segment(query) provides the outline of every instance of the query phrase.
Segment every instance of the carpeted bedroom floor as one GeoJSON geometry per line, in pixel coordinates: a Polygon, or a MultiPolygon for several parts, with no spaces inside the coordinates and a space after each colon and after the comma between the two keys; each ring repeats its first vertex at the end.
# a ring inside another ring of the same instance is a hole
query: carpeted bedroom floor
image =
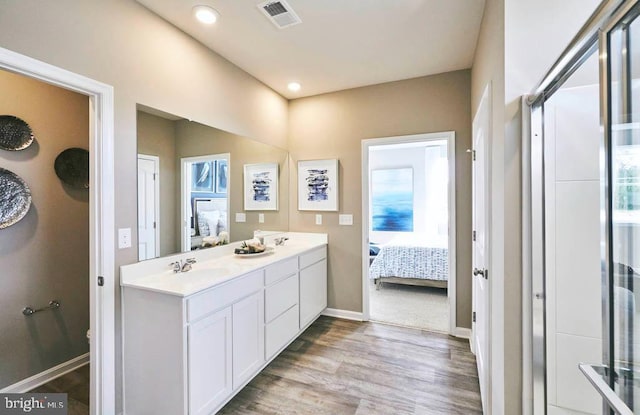
{"type": "Polygon", "coordinates": [[[449,326],[449,314],[447,294],[447,289],[414,286],[386,283],[377,291],[372,280],[370,286],[370,320],[435,331],[448,332],[449,326]]]}

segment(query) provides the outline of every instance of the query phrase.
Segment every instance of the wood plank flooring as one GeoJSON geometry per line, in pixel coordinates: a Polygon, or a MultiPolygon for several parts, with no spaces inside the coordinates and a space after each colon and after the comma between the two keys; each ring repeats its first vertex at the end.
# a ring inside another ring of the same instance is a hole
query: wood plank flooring
{"type": "Polygon", "coordinates": [[[30,391],[34,393],[67,393],[68,405],[68,415],[89,415],[89,401],[90,367],[88,364],[51,381],[36,388],[30,391]]]}
{"type": "Polygon", "coordinates": [[[469,342],[442,334],[375,323],[363,323],[325,317],[321,317],[272,362],[218,413],[227,415],[346,414],[364,415],[439,414],[482,414],[475,358],[469,349],[469,342]]]}

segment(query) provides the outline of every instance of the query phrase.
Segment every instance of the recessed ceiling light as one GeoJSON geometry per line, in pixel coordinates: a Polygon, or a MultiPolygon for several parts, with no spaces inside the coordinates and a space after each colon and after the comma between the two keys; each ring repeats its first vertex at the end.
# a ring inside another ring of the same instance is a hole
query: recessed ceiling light
{"type": "Polygon", "coordinates": [[[193,13],[197,20],[205,24],[214,24],[217,20],[220,14],[216,10],[208,6],[202,5],[198,5],[193,8],[193,13]]]}
{"type": "Polygon", "coordinates": [[[296,82],[292,82],[288,84],[288,89],[293,92],[296,92],[300,90],[301,88],[301,87],[300,83],[296,82]]]}

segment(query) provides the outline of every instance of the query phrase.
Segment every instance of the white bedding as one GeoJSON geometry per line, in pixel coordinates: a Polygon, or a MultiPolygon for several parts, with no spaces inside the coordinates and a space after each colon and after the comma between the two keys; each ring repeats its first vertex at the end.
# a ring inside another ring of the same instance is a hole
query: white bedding
{"type": "Polygon", "coordinates": [[[387,244],[382,245],[369,270],[369,278],[374,279],[385,277],[411,278],[444,281],[448,281],[448,241],[446,237],[436,237],[414,233],[395,238],[387,244]]]}

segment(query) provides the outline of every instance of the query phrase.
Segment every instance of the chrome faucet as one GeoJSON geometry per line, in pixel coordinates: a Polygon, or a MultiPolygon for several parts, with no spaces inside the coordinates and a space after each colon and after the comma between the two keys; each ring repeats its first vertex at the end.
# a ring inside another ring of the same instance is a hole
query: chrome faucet
{"type": "Polygon", "coordinates": [[[196,259],[194,258],[189,258],[185,260],[181,260],[170,263],[169,265],[173,267],[173,272],[176,273],[180,273],[187,272],[191,270],[194,263],[196,263],[196,259]]]}
{"type": "Polygon", "coordinates": [[[289,238],[287,237],[279,237],[274,239],[276,247],[277,246],[283,246],[285,243],[289,238]]]}

